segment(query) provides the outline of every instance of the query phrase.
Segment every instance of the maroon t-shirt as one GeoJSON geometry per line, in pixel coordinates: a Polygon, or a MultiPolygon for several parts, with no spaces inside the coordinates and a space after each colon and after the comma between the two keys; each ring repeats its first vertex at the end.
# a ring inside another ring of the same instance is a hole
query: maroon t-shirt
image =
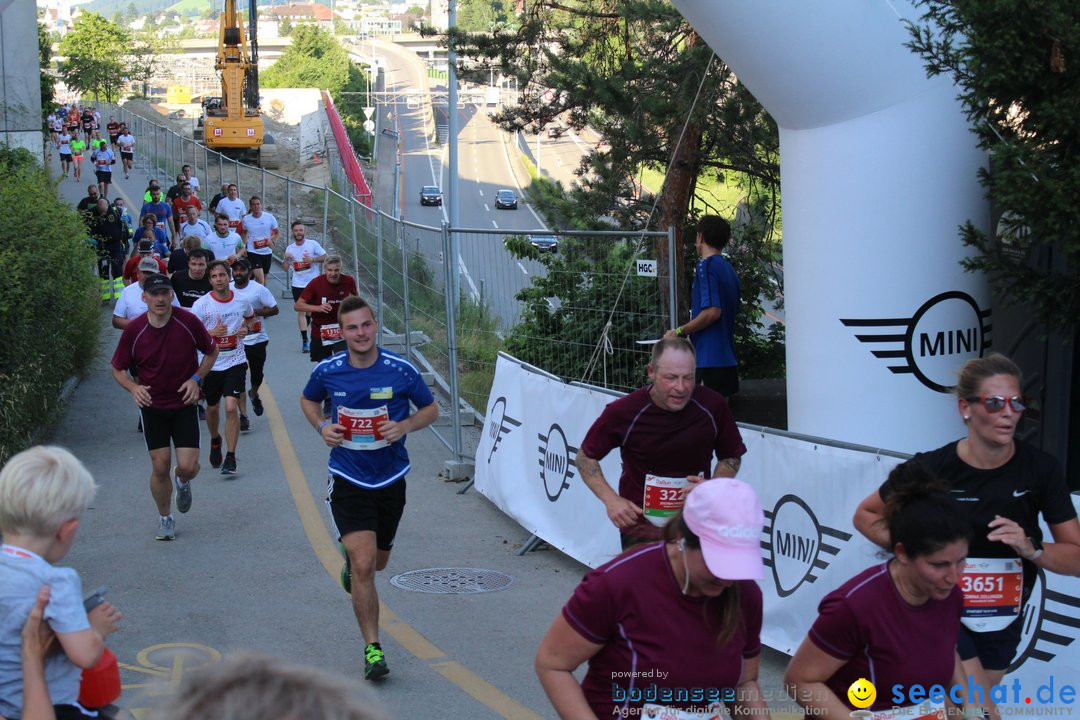
{"type": "Polygon", "coordinates": [[[958,585],[945,600],[929,600],[921,606],[913,606],[903,599],[893,581],[886,562],[863,571],[823,598],[819,606],[819,615],[809,632],[809,637],[818,648],[838,659],[848,661],[825,684],[843,702],[854,709],[847,700],[847,689],[859,678],[869,678],[879,690],[871,710],[878,711],[893,707],[891,687],[899,683],[906,689],[917,683],[925,688],[936,684],[949,688],[955,666],[955,656],[963,599],[958,585]]]}
{"type": "Polygon", "coordinates": [[[124,329],[112,360],[112,366],[119,370],[127,370],[134,361],[140,384],[149,386],[152,408],[177,409],[186,406],[178,389],[194,375],[200,364],[195,352],[210,353],[214,345],[213,340],[199,319],[189,311],[173,306],[171,319],[161,329],[150,326],[148,314],[144,314],[131,321],[124,329]]]}
{"type": "MultiPolygon", "coordinates": [[[[587,433],[580,449],[591,459],[600,460],[616,447],[620,448],[622,468],[619,484],[619,495],[643,507],[646,473],[664,477],[684,477],[701,473],[707,478],[712,476],[714,452],[717,459],[738,458],[747,452],[726,400],[721,394],[699,384],[685,408],[677,412],[665,411],[652,402],[647,385],[608,404],[587,433]]],[[[660,538],[660,529],[641,517],[636,525],[621,529],[622,534],[647,538],[660,538]]]]}
{"type": "Polygon", "coordinates": [[[298,299],[305,303],[313,305],[322,305],[324,297],[332,306],[331,313],[315,312],[311,313],[312,324],[318,326],[338,323],[337,307],[344,298],[353,295],[359,295],[355,281],[351,276],[342,274],[337,285],[329,283],[324,273],[311,280],[298,299]]]}
{"type": "Polygon", "coordinates": [[[728,592],[738,587],[741,621],[730,641],[719,648],[715,642],[723,622],[720,600],[684,596],[671,568],[662,542],[636,547],[587,574],[562,611],[564,619],[586,640],[604,646],[589,661],[582,688],[590,706],[598,718],[611,717],[615,708],[641,708],[643,701],[630,701],[635,690],[659,704],[686,710],[700,710],[713,701],[723,701],[725,689],[735,688],[742,672],[743,660],[757,656],[761,652],[762,593],[753,581],[738,581],[728,592]],[[664,698],[665,687],[673,698],[676,688],[701,688],[703,697],[682,702],[664,698]]]}

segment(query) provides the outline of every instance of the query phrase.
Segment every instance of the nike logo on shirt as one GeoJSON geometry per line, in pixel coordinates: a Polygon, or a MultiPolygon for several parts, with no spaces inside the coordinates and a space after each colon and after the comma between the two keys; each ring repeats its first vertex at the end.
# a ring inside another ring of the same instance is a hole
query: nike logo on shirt
{"type": "Polygon", "coordinates": [[[1016,491],[1015,489],[1012,493],[1013,497],[1020,497],[1030,492],[1030,490],[1016,491]]]}

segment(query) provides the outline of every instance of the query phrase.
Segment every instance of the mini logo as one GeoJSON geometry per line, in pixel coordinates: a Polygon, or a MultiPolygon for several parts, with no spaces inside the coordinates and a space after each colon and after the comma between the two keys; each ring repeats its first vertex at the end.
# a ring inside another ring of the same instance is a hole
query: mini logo
{"type": "Polygon", "coordinates": [[[935,296],[922,305],[910,318],[867,318],[839,319],[845,327],[864,328],[872,332],[855,334],[856,339],[871,346],[873,357],[889,361],[888,369],[896,374],[911,373],[925,386],[938,392],[949,393],[955,383],[955,374],[963,362],[974,357],[980,357],[990,347],[991,311],[980,309],[973,297],[961,291],[948,291],[935,296]]]}
{"type": "Polygon", "coordinates": [[[1012,493],[1013,497],[1020,497],[1030,492],[1030,490],[1024,490],[1020,491],[1014,490],[1012,493]]]}
{"type": "Polygon", "coordinates": [[[573,478],[576,465],[574,461],[578,448],[570,446],[561,427],[557,424],[552,424],[546,436],[538,433],[540,475],[549,501],[556,502],[559,498],[563,490],[570,487],[569,480],[573,478]]]}
{"type": "Polygon", "coordinates": [[[506,400],[505,396],[500,396],[493,403],[487,414],[487,431],[492,443],[491,450],[486,461],[490,464],[492,457],[497,450],[502,439],[514,429],[520,426],[521,422],[511,417],[506,414],[506,400]]]}
{"type": "Polygon", "coordinates": [[[336,397],[343,397],[347,395],[347,391],[336,391],[332,394],[336,397]]]}
{"type": "Polygon", "coordinates": [[[1045,572],[1038,568],[1034,586],[1022,610],[1023,624],[1017,653],[1006,672],[1012,672],[1029,660],[1047,663],[1053,661],[1062,650],[1072,644],[1080,634],[1080,600],[1058,591],[1047,588],[1045,572]]]}
{"type": "Polygon", "coordinates": [[[780,498],[772,511],[765,511],[766,522],[763,532],[768,535],[768,540],[763,540],[761,546],[767,553],[764,564],[771,568],[777,592],[780,597],[786,597],[792,594],[805,582],[815,582],[817,578],[815,571],[825,571],[840,550],[840,546],[851,538],[851,534],[840,530],[821,525],[813,512],[803,499],[789,494],[780,498]]]}

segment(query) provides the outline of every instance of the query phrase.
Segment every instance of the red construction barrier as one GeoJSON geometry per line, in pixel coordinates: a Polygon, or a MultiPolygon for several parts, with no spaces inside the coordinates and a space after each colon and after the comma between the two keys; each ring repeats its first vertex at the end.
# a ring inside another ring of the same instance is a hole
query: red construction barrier
{"type": "Polygon", "coordinates": [[[346,175],[355,189],[355,198],[367,206],[372,206],[372,195],[350,141],[347,133],[331,97],[327,91],[322,91],[325,108],[346,175]]]}

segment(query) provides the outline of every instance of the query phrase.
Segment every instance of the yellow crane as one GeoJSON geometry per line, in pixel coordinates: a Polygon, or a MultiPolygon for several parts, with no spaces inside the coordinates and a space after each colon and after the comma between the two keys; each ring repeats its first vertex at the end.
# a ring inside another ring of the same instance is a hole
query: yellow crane
{"type": "Polygon", "coordinates": [[[257,15],[256,0],[248,0],[248,18],[250,45],[241,25],[236,0],[224,0],[224,8],[219,19],[219,41],[215,68],[221,77],[221,96],[204,98],[199,139],[209,148],[241,161],[268,167],[276,167],[276,149],[271,143],[272,139],[265,133],[259,98],[258,73],[257,15]]]}

